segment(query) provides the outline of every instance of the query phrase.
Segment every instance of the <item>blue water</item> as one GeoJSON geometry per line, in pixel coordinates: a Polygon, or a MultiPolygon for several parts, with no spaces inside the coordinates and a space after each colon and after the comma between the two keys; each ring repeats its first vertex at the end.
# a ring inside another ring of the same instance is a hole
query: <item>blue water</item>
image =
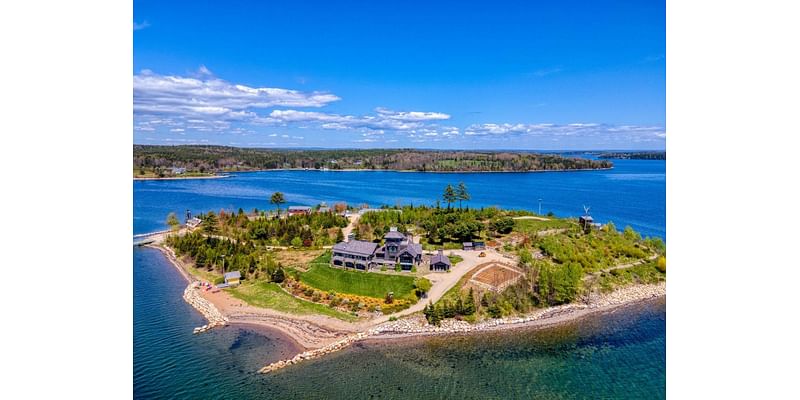
{"type": "MultiPolygon", "coordinates": [[[[368,398],[467,399],[490,398],[665,398],[666,367],[665,299],[628,306],[606,314],[590,316],[563,326],[542,330],[519,330],[473,336],[359,343],[350,349],[265,376],[254,373],[261,366],[296,353],[298,347],[278,332],[246,327],[229,327],[194,336],[191,329],[206,322],[180,298],[187,282],[156,249],[134,248],[134,398],[230,399],[345,399],[368,398]]],[[[600,221],[612,220],[620,227],[629,224],[646,235],[665,237],[665,163],[660,161],[617,160],[615,170],[566,173],[492,174],[444,174],[418,173],[281,171],[237,174],[225,179],[173,181],[134,181],[134,233],[163,229],[165,216],[172,211],[181,215],[187,207],[195,213],[211,209],[268,208],[267,197],[275,190],[284,192],[291,204],[344,201],[355,204],[433,203],[444,185],[463,180],[471,190],[473,207],[489,205],[537,210],[539,198],[543,198],[543,212],[552,211],[559,215],[579,215],[583,204],[592,205],[592,214],[600,221]]]]}
{"type": "Polygon", "coordinates": [[[560,216],[577,216],[583,214],[583,205],[590,206],[593,217],[599,222],[613,221],[619,228],[629,225],[646,236],[658,236],[665,240],[666,196],[665,161],[635,160],[614,160],[614,169],[599,171],[519,173],[428,173],[368,171],[348,172],[322,171],[273,171],[232,174],[230,178],[196,180],[134,181],[134,233],[143,233],[165,229],[166,214],[173,212],[182,217],[188,208],[195,214],[211,210],[270,209],[269,196],[275,191],[283,192],[289,205],[315,205],[323,201],[329,204],[341,201],[354,205],[365,203],[373,206],[402,204],[433,205],[447,184],[465,183],[472,197],[470,207],[493,206],[538,211],[538,199],[542,198],[542,213],[551,211],[560,216]]]}

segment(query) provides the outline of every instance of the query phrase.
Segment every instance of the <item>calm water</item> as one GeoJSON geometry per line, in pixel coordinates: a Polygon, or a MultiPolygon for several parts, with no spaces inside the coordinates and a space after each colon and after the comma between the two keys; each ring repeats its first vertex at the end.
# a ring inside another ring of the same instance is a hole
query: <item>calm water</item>
{"type": "Polygon", "coordinates": [[[583,205],[591,206],[591,213],[598,222],[613,221],[620,229],[628,224],[646,236],[657,236],[665,238],[666,194],[665,161],[615,160],[615,169],[602,171],[531,173],[497,173],[449,174],[398,172],[275,171],[233,174],[230,178],[198,180],[134,181],[134,233],[142,233],[164,229],[167,213],[174,212],[181,218],[187,209],[195,213],[224,209],[237,211],[240,207],[246,210],[271,208],[268,198],[275,191],[283,192],[289,205],[315,205],[323,201],[329,204],[342,201],[355,205],[365,203],[372,206],[401,204],[434,205],[448,183],[465,182],[472,197],[468,205],[475,207],[496,205],[505,208],[516,208],[538,211],[538,199],[542,198],[542,213],[551,211],[560,216],[577,216],[583,213],[583,205]]]}
{"type": "MultiPolygon", "coordinates": [[[[607,314],[592,316],[561,327],[537,331],[520,330],[476,336],[406,340],[401,343],[367,342],[327,357],[265,376],[254,373],[259,367],[297,352],[293,343],[276,332],[232,327],[192,336],[192,328],[206,322],[180,298],[186,282],[156,249],[134,248],[134,398],[261,398],[335,399],[354,398],[464,398],[665,398],[665,329],[666,307],[664,299],[622,308],[607,314]]],[[[544,199],[542,210],[562,215],[579,215],[582,204],[590,204],[596,220],[612,220],[619,226],[630,225],[647,235],[665,237],[665,162],[655,161],[617,160],[615,170],[571,173],[497,174],[433,174],[378,172],[271,172],[238,174],[231,178],[213,180],[134,182],[134,228],[137,233],[163,229],[163,221],[170,210],[180,214],[188,207],[195,213],[211,209],[268,208],[267,196],[276,190],[284,192],[291,204],[344,201],[374,205],[412,202],[431,204],[446,183],[464,180],[473,196],[472,206],[492,205],[537,210],[539,197],[544,199]]]]}

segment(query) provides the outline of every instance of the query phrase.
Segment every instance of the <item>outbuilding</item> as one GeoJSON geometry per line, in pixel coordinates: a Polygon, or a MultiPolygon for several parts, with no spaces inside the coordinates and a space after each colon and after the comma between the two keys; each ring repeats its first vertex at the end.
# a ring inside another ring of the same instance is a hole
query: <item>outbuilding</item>
{"type": "Polygon", "coordinates": [[[233,271],[224,274],[224,283],[230,286],[238,285],[240,283],[241,275],[239,271],[233,271]]]}
{"type": "Polygon", "coordinates": [[[443,250],[439,249],[437,254],[431,257],[430,264],[430,271],[446,271],[450,270],[451,262],[448,257],[443,254],[443,250]]]}

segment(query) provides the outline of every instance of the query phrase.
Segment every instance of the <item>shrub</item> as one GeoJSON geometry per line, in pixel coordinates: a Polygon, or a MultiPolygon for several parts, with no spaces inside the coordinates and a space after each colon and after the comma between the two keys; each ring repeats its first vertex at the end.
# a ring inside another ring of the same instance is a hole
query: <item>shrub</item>
{"type": "Polygon", "coordinates": [[[392,321],[396,321],[397,319],[397,317],[393,316],[392,315],[389,319],[390,323],[392,321]]]}
{"type": "Polygon", "coordinates": [[[666,273],[666,258],[664,257],[659,257],[657,260],[656,267],[660,272],[665,273],[666,273]]]}

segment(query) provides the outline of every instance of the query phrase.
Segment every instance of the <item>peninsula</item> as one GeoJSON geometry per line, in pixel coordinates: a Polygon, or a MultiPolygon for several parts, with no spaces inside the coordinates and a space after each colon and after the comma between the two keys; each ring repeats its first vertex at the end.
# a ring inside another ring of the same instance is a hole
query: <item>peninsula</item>
{"type": "Polygon", "coordinates": [[[166,176],[194,174],[206,174],[226,172],[288,169],[313,170],[385,170],[431,172],[511,172],[588,170],[613,168],[611,161],[567,157],[554,154],[478,151],[458,151],[403,149],[374,149],[304,150],[274,149],[192,145],[175,146],[134,145],[134,174],[166,176]]]}
{"type": "Polygon", "coordinates": [[[277,207],[270,211],[223,210],[194,216],[182,226],[172,214],[167,221],[172,229],[149,238],[147,244],[161,249],[191,282],[183,297],[207,318],[210,323],[195,330],[199,333],[229,323],[256,324],[283,331],[308,350],[295,357],[265,366],[260,372],[266,373],[331,352],[365,338],[390,339],[398,336],[466,333],[520,326],[544,326],[638,300],[665,295],[666,247],[659,238],[643,238],[629,227],[619,232],[612,222],[597,225],[589,214],[577,219],[538,215],[529,211],[463,207],[470,197],[464,184],[446,186],[441,203],[434,206],[365,208],[343,204],[280,208],[285,199],[277,192],[269,200],[277,207]]]}

